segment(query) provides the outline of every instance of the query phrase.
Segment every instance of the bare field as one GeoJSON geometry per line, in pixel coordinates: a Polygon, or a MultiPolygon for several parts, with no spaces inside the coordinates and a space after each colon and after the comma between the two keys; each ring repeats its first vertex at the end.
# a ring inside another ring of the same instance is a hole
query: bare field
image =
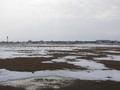
{"type": "Polygon", "coordinates": [[[84,69],[84,68],[72,65],[73,64],[69,64],[65,62],[57,63],[42,63],[42,61],[49,61],[52,59],[50,58],[15,58],[17,59],[12,59],[0,60],[0,65],[1,63],[0,68],[1,70],[2,68],[12,71],[20,71],[33,72],[43,70],[56,70],[71,69],[76,69],[74,70],[78,69],[82,69],[80,70],[84,69]]]}
{"type": "MultiPolygon", "coordinates": [[[[82,80],[73,80],[75,81],[71,81],[73,82],[67,86],[61,86],[60,83],[51,84],[54,86],[58,86],[61,88],[53,88],[48,85],[49,86],[43,87],[39,87],[35,89],[27,89],[28,90],[119,90],[120,88],[120,82],[106,81],[96,81],[82,80]]],[[[25,88],[21,88],[19,85],[19,87],[9,86],[0,86],[0,90],[26,90],[25,88]]],[[[69,83],[71,82],[66,82],[69,83]]]]}
{"type": "Polygon", "coordinates": [[[0,48],[0,90],[57,90],[102,90],[119,90],[120,88],[120,58],[120,46],[118,45],[99,45],[95,44],[91,45],[87,44],[74,45],[74,44],[70,45],[66,44],[60,45],[40,45],[42,44],[34,45],[30,44],[28,45],[1,45],[0,48]]]}

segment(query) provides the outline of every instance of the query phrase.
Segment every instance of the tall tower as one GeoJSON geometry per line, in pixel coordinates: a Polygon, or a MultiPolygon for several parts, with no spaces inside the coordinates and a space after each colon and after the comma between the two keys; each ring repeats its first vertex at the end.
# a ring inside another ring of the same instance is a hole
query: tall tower
{"type": "Polygon", "coordinates": [[[7,35],[7,44],[9,42],[8,39],[9,39],[7,35]]]}

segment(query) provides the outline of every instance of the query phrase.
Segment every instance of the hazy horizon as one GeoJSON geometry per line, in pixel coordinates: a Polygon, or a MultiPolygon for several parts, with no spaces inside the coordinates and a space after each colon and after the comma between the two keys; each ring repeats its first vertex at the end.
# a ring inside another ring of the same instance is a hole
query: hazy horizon
{"type": "Polygon", "coordinates": [[[88,40],[86,41],[97,40],[120,40],[120,0],[1,0],[0,3],[0,41],[6,41],[7,36],[9,36],[9,41],[26,41],[30,40],[34,41],[38,41],[42,40],[49,41],[53,40],[54,41],[73,41],[78,40],[83,41],[88,40]]]}

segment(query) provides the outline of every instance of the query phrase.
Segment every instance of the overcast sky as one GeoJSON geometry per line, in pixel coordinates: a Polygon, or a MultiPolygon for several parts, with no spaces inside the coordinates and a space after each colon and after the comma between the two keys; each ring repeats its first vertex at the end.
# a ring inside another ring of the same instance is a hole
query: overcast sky
{"type": "Polygon", "coordinates": [[[120,40],[120,0],[0,0],[0,41],[2,41],[6,40],[7,35],[11,41],[16,41],[37,40],[92,40],[103,39],[120,40]]]}

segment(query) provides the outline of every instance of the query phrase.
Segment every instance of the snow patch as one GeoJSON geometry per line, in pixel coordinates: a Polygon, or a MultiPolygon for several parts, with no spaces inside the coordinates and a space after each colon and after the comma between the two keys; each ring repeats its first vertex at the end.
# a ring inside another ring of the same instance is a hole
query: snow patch
{"type": "Polygon", "coordinates": [[[77,62],[66,62],[72,64],[76,66],[80,66],[85,68],[94,70],[99,69],[109,69],[103,65],[105,64],[98,63],[94,61],[81,59],[77,59],[77,62]]]}
{"type": "Polygon", "coordinates": [[[54,63],[51,61],[42,61],[42,63],[54,63]]]}
{"type": "Polygon", "coordinates": [[[85,70],[81,71],[77,70],[73,71],[74,70],[70,71],[72,70],[55,70],[51,71],[49,70],[41,71],[37,71],[33,73],[29,72],[20,72],[10,71],[3,69],[1,70],[0,71],[0,81],[4,81],[13,80],[26,78],[42,76],[56,76],[70,78],[76,79],[87,80],[109,80],[116,81],[120,82],[120,71],[118,70],[85,70]],[[112,78],[107,78],[110,77],[112,78]]]}
{"type": "Polygon", "coordinates": [[[104,51],[102,52],[114,53],[120,53],[120,51],[112,51],[108,50],[110,51],[104,51]]]}

